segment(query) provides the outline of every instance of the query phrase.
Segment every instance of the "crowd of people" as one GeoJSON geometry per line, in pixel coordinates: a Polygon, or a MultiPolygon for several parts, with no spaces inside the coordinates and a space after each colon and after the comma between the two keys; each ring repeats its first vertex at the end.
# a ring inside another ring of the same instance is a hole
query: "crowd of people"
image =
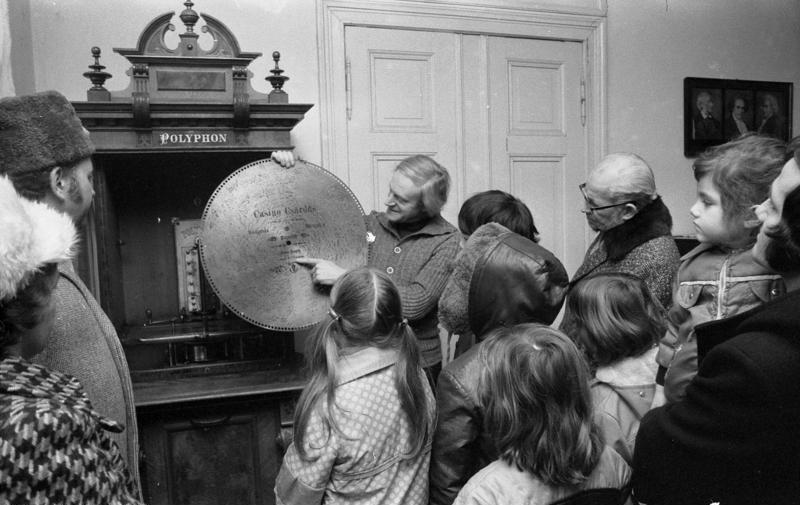
{"type": "MultiPolygon", "coordinates": [[[[687,504],[790,503],[800,495],[800,321],[795,302],[800,302],[800,137],[789,143],[751,132],[705,151],[693,164],[698,196],[690,211],[699,245],[681,258],[672,235],[672,216],[656,190],[654,173],[642,157],[625,152],[605,156],[578,189],[587,223],[598,234],[571,278],[557,257],[541,245],[530,209],[517,197],[496,189],[472,195],[460,209],[457,229],[440,216],[451,186],[447,169],[428,156],[412,156],[400,162],[392,174],[386,210],[365,216],[371,242],[367,265],[348,271],[323,258],[299,258],[315,283],[331,286],[329,313],[307,340],[308,382],[299,399],[294,419],[294,438],[285,453],[275,486],[277,503],[518,504],[687,504]],[[442,353],[440,331],[455,343],[442,353]]],[[[56,92],[0,99],[0,503],[141,503],[130,374],[113,327],[72,268],[77,227],[91,204],[93,145],[68,101],[56,92]]],[[[272,158],[290,170],[295,157],[279,151],[272,158]]]]}

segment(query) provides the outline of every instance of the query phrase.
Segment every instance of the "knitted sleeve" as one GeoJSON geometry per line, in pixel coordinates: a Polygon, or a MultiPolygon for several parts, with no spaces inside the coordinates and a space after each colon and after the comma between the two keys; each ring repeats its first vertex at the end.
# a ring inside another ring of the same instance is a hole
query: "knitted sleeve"
{"type": "Polygon", "coordinates": [[[399,283],[398,287],[401,297],[404,316],[413,321],[422,318],[437,308],[438,302],[452,270],[452,262],[459,249],[459,235],[454,233],[436,247],[410,283],[399,283]]]}

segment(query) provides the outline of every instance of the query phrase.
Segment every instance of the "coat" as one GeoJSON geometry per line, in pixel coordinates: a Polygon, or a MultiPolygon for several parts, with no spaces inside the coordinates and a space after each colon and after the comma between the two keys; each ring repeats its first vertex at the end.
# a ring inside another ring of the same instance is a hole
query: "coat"
{"type": "MultiPolygon", "coordinates": [[[[671,306],[672,287],[680,261],[680,256],[675,241],[671,235],[672,218],[668,210],[659,197],[641,210],[631,219],[612,229],[599,233],[586,252],[583,262],[570,281],[570,289],[583,279],[597,273],[621,272],[634,275],[642,279],[656,299],[667,309],[671,306]]],[[[570,310],[566,309],[560,330],[569,335],[573,332],[570,310]]]]}
{"type": "Polygon", "coordinates": [[[20,358],[7,358],[0,362],[0,503],[15,505],[21,504],[141,505],[137,499],[138,489],[116,443],[109,437],[110,433],[121,432],[123,427],[95,411],[78,381],[74,378],[28,362],[20,358]]]}
{"type": "Polygon", "coordinates": [[[686,389],[686,399],[651,410],[642,420],[637,437],[633,463],[634,496],[647,504],[686,504],[719,502],[726,505],[761,503],[794,503],[800,495],[800,310],[800,291],[794,291],[752,310],[723,320],[704,323],[696,328],[699,354],[699,370],[686,389]]]}
{"type": "Polygon", "coordinates": [[[641,418],[651,409],[654,399],[656,386],[655,379],[657,367],[655,360],[656,348],[654,347],[640,356],[625,358],[614,364],[598,368],[591,389],[596,422],[603,432],[605,443],[622,456],[627,463],[631,463],[634,450],[635,439],[641,418]]]}
{"type": "Polygon", "coordinates": [[[631,474],[631,470],[618,454],[606,446],[597,465],[586,481],[579,485],[573,486],[556,487],[543,482],[535,476],[501,460],[495,461],[472,477],[456,498],[455,505],[512,505],[516,504],[535,505],[548,505],[584,490],[602,488],[620,489],[620,503],[629,492],[628,486],[631,474]]]}
{"type": "MultiPolygon", "coordinates": [[[[465,249],[474,248],[479,250],[468,292],[469,322],[470,328],[480,340],[493,328],[528,322],[551,324],[562,306],[568,280],[564,267],[551,253],[537,244],[494,223],[490,223],[479,228],[470,238],[465,249]]],[[[497,457],[497,450],[483,426],[483,413],[478,400],[478,379],[480,375],[479,352],[480,345],[476,345],[447,365],[439,376],[437,390],[438,417],[431,462],[431,503],[435,505],[452,503],[461,488],[469,478],[497,457]]]]}
{"type": "Polygon", "coordinates": [[[686,386],[697,371],[697,346],[694,330],[695,326],[708,321],[722,319],[748,310],[785,293],[784,283],[781,277],[753,259],[752,250],[729,251],[710,244],[701,244],[684,256],[678,271],[672,306],[669,312],[667,332],[660,342],[657,360],[660,367],[659,383],[664,385],[664,394],[667,401],[677,401],[684,396],[686,386]]]}
{"type": "Polygon", "coordinates": [[[442,357],[439,336],[437,312],[438,302],[452,269],[452,263],[459,249],[460,236],[457,229],[440,216],[433,217],[423,228],[401,237],[396,229],[386,218],[385,213],[373,212],[366,217],[367,229],[374,238],[369,246],[368,266],[384,271],[390,276],[398,288],[401,298],[403,314],[408,320],[418,340],[424,366],[429,367],[441,362],[442,357]]]}
{"type": "Polygon", "coordinates": [[[111,419],[124,426],[125,430],[119,433],[111,433],[111,438],[118,444],[138,487],[139,479],[138,455],[139,451],[138,433],[132,384],[126,358],[120,341],[112,324],[88,289],[75,272],[71,262],[66,261],[59,264],[59,279],[53,295],[56,305],[56,318],[53,329],[42,352],[32,358],[33,362],[74,377],[81,383],[94,408],[103,416],[111,419]]]}
{"type": "MultiPolygon", "coordinates": [[[[323,400],[309,419],[305,434],[306,453],[312,461],[303,460],[294,443],[288,449],[276,481],[275,491],[278,504],[371,504],[424,505],[428,503],[428,477],[431,443],[430,437],[417,457],[407,459],[409,425],[407,417],[402,411],[395,383],[397,351],[370,347],[340,358],[335,393],[336,408],[333,413],[345,436],[326,430],[317,412],[327,406],[323,400]]],[[[429,427],[432,432],[435,415],[435,402],[427,380],[420,369],[420,378],[426,393],[429,427]]]]}

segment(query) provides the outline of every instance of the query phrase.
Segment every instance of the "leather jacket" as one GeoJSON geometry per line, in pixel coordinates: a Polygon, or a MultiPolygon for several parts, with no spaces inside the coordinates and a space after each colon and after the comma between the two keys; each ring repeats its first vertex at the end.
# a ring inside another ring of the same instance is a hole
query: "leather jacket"
{"type": "MultiPolygon", "coordinates": [[[[468,308],[470,327],[480,341],[493,328],[529,322],[552,323],[562,306],[569,278],[561,262],[547,250],[495,223],[489,223],[479,228],[470,238],[465,248],[476,248],[480,251],[470,283],[468,308]]],[[[461,488],[472,476],[498,457],[494,444],[483,428],[483,412],[478,400],[478,382],[480,374],[479,349],[477,344],[445,367],[438,379],[437,394],[438,417],[431,462],[430,487],[430,503],[435,505],[452,503],[461,488]]]]}

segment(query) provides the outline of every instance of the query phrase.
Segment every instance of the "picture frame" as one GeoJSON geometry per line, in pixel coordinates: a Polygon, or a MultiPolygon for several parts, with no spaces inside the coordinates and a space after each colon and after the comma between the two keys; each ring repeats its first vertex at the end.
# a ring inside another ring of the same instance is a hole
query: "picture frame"
{"type": "Polygon", "coordinates": [[[719,145],[750,131],[771,135],[788,142],[792,135],[793,84],[788,82],[754,81],[685,77],[684,82],[684,153],[686,157],[694,157],[709,147],[719,145]]]}

